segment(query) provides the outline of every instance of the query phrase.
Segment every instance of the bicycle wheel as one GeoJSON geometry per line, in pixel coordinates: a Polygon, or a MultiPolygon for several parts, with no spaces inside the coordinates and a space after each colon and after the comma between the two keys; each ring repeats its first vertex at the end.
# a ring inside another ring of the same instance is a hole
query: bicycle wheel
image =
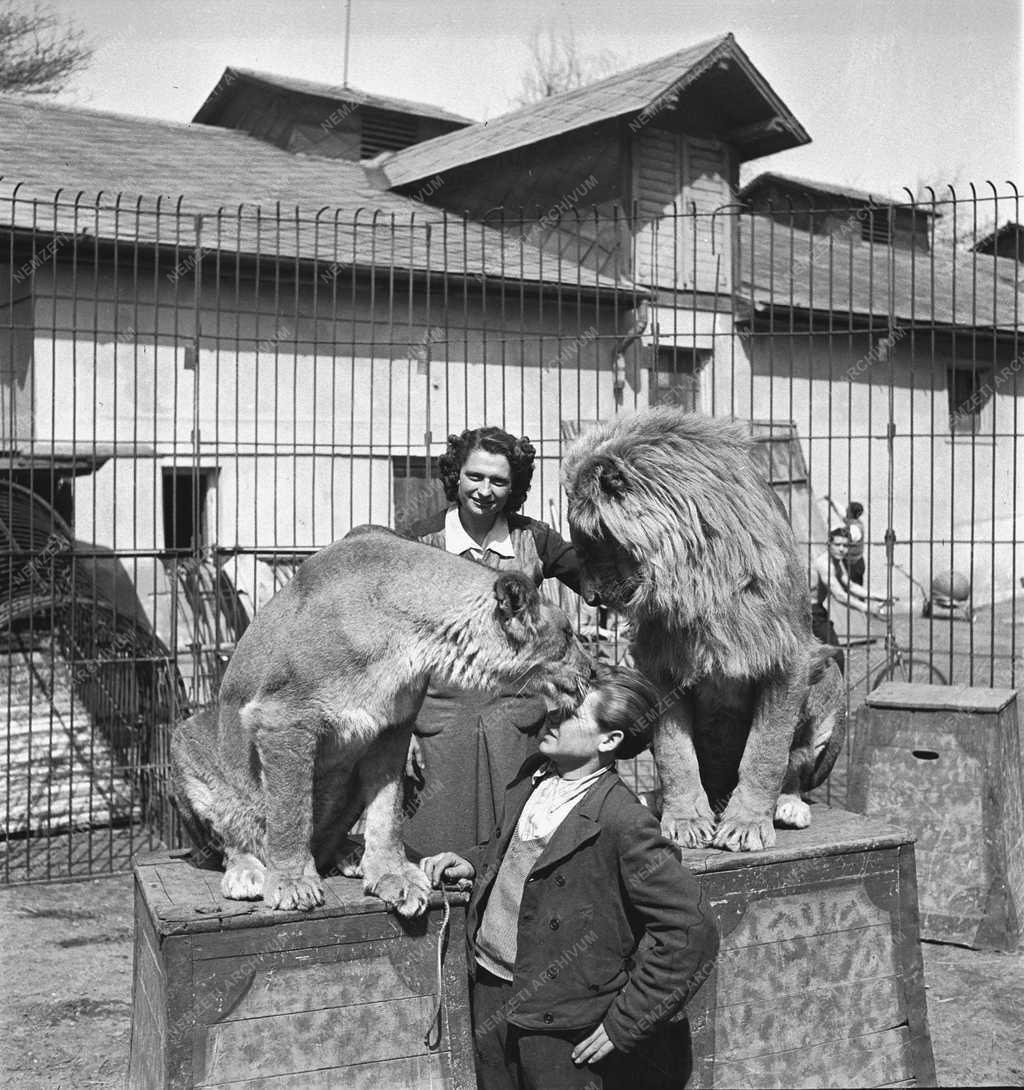
{"type": "Polygon", "coordinates": [[[948,683],[945,674],[927,659],[907,656],[900,661],[893,661],[882,667],[871,682],[870,691],[875,691],[882,683],[890,680],[928,684],[944,685],[948,683]]]}

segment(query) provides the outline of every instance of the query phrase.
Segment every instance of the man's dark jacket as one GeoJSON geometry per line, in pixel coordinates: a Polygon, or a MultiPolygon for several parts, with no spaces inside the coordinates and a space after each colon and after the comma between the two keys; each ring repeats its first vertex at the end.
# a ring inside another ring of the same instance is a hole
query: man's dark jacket
{"type": "MultiPolygon", "coordinates": [[[[718,949],[718,931],[700,885],[680,863],[675,847],[661,835],[659,824],[613,770],[603,774],[555,832],[527,879],[519,915],[517,952],[508,1021],[527,1030],[558,1032],[593,1027],[603,1021],[610,1040],[620,1052],[630,1052],[681,1009],[709,973],[718,949]]],[[[503,814],[490,840],[467,853],[477,875],[468,908],[467,927],[471,972],[475,970],[473,942],[498,870],[524,806],[534,787],[532,776],[546,760],[540,755],[527,761],[506,792],[503,814]]]]}

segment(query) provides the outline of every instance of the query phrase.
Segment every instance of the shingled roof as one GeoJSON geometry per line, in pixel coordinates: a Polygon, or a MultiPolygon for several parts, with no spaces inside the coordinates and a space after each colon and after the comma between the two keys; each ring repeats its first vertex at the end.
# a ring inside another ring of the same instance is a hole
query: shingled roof
{"type": "Polygon", "coordinates": [[[236,82],[247,82],[324,99],[335,104],[347,103],[465,125],[472,125],[474,120],[433,105],[390,97],[364,91],[347,84],[330,84],[232,66],[227,66],[217,84],[192,119],[197,123],[205,123],[211,120],[221,97],[236,82]]]}
{"type": "Polygon", "coordinates": [[[841,203],[865,204],[877,207],[899,206],[912,209],[915,213],[942,216],[924,203],[916,203],[910,200],[909,195],[898,198],[842,185],[773,172],[763,172],[742,187],[737,194],[740,199],[745,200],[773,186],[810,193],[828,198],[839,198],[841,203]]]}
{"type": "Polygon", "coordinates": [[[490,121],[479,123],[379,158],[379,162],[392,186],[401,187],[453,168],[546,140],[590,125],[654,109],[669,108],[702,78],[717,72],[721,83],[715,105],[743,112],[747,125],[721,135],[740,147],[743,158],[752,158],[810,142],[810,137],[738,45],[732,34],[725,34],[581,88],[550,97],[490,121]]]}
{"type": "Polygon", "coordinates": [[[971,247],[974,251],[982,254],[995,255],[1011,259],[1017,262],[1024,261],[1024,225],[1011,221],[1007,221],[1000,227],[988,233],[971,247]]]}
{"type": "Polygon", "coordinates": [[[875,323],[879,317],[919,327],[981,329],[1018,335],[1024,327],[1024,293],[1018,293],[1015,262],[950,249],[949,253],[925,253],[856,241],[837,241],[786,226],[765,215],[739,216],[738,296],[759,309],[768,307],[842,315],[875,323]]]}
{"type": "Polygon", "coordinates": [[[98,112],[0,95],[0,227],[184,247],[193,241],[193,216],[207,216],[203,245],[221,250],[376,267],[399,267],[459,275],[598,288],[623,287],[627,285],[544,255],[522,238],[508,239],[497,230],[447,214],[416,199],[392,193],[378,183],[374,172],[357,163],[291,154],[233,130],[98,112]]]}

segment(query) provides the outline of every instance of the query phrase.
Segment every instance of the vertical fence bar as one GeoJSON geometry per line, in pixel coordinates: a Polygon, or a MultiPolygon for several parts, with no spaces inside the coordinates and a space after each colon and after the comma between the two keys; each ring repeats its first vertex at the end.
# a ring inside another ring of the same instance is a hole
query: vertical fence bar
{"type": "MultiPolygon", "coordinates": [[[[903,565],[923,582],[974,555],[975,626],[907,615],[888,619],[886,636],[960,681],[1015,685],[1021,671],[1016,615],[1019,592],[1020,294],[1003,258],[965,249],[962,226],[974,243],[1007,202],[993,192],[847,207],[721,211],[680,199],[656,214],[626,201],[547,216],[450,221],[419,205],[411,214],[270,208],[195,213],[173,203],[59,193],[44,203],[5,193],[0,342],[6,386],[20,344],[31,343],[31,392],[41,398],[28,431],[5,387],[2,519],[8,727],[2,813],[8,835],[0,879],[8,882],[123,869],[144,815],[164,842],[176,836],[167,785],[166,735],[177,713],[211,696],[233,640],[245,569],[252,612],[304,553],[368,518],[399,521],[395,473],[412,471],[412,450],[422,448],[427,485],[443,431],[492,422],[535,435],[543,473],[531,502],[560,524],[548,463],[579,423],[641,405],[692,356],[692,395],[712,410],[764,421],[769,463],[796,516],[801,445],[808,483],[798,511],[811,527],[824,495],[866,496],[874,584],[899,592],[903,565]],[[952,242],[931,237],[926,255],[900,249],[901,225],[935,217],[942,206],[952,242]],[[975,405],[981,424],[967,434],[956,374],[989,399],[975,405]],[[135,590],[139,617],[102,587],[122,574],[135,590]],[[27,700],[26,767],[15,763],[17,715],[27,700]],[[730,236],[730,301],[723,301],[721,238],[730,236]],[[702,393],[699,361],[709,328],[713,354],[702,393]],[[823,238],[816,226],[828,212],[846,231],[823,238]],[[81,759],[59,776],[54,770],[73,743],[81,759]],[[636,385],[628,395],[620,369],[627,353],[636,385]],[[53,546],[64,510],[70,547],[53,546]],[[630,341],[642,305],[649,324],[630,341]]],[[[878,647],[863,652],[866,677],[848,676],[852,706],[878,673],[878,647]]]]}

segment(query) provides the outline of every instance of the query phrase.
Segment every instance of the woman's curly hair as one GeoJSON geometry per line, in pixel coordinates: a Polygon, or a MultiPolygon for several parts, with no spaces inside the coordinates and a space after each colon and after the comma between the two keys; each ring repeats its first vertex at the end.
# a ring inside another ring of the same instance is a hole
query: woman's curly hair
{"type": "Polygon", "coordinates": [[[460,471],[472,452],[478,449],[504,456],[509,462],[511,477],[509,498],[504,509],[505,513],[512,513],[519,510],[525,501],[532,480],[536,450],[527,436],[517,438],[502,429],[495,427],[483,427],[476,429],[468,429],[459,434],[449,434],[447,441],[447,449],[438,462],[440,478],[448,501],[455,502],[457,498],[460,471]]]}

